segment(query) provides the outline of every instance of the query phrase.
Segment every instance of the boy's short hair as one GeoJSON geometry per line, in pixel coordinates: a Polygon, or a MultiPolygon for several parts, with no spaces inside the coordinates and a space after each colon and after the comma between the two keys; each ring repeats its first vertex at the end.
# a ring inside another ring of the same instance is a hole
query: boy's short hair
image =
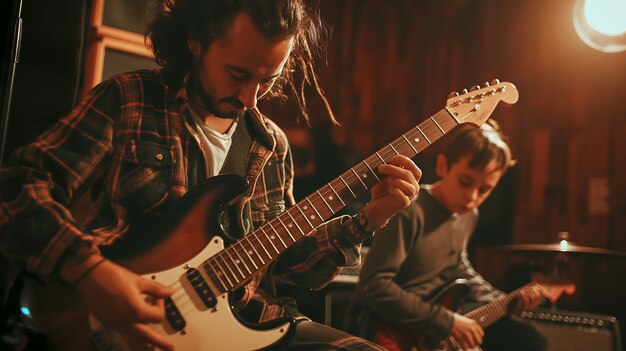
{"type": "Polygon", "coordinates": [[[449,167],[462,158],[466,156],[470,156],[468,167],[484,169],[492,160],[496,160],[498,166],[496,170],[505,170],[516,163],[513,159],[511,150],[506,138],[501,132],[498,123],[492,120],[489,120],[479,128],[473,125],[464,125],[454,134],[452,139],[443,153],[449,167]]]}

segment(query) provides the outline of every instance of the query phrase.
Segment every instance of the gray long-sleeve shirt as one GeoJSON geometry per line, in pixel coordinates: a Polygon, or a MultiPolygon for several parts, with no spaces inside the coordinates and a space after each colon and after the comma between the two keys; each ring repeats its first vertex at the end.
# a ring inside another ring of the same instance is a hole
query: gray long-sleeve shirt
{"type": "Polygon", "coordinates": [[[370,246],[369,252],[361,270],[357,290],[357,298],[381,318],[440,340],[448,337],[453,323],[453,312],[441,306],[423,301],[449,283],[460,278],[469,280],[471,289],[468,301],[489,301],[503,293],[490,286],[472,267],[467,256],[467,244],[477,222],[478,210],[470,211],[461,215],[453,214],[431,195],[429,186],[422,186],[418,197],[405,209],[392,218],[388,224],[377,232],[370,246]]]}

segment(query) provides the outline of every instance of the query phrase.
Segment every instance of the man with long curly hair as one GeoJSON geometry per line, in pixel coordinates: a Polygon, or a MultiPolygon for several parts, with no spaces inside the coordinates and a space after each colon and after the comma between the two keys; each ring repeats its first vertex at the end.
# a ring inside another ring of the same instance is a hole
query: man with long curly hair
{"type": "MultiPolygon", "coordinates": [[[[160,241],[150,229],[201,181],[226,173],[239,174],[250,183],[235,205],[237,215],[220,217],[226,243],[238,240],[294,204],[292,157],[286,136],[280,128],[258,110],[257,101],[264,97],[286,98],[285,89],[291,89],[304,117],[308,119],[304,89],[309,83],[325,99],[316,79],[313,60],[325,32],[315,10],[309,8],[300,0],[170,0],[158,3],[146,40],[161,68],[119,74],[97,85],[74,110],[36,140],[16,151],[0,174],[1,246],[13,264],[45,281],[60,282],[72,288],[104,327],[122,332],[135,342],[170,350],[175,346],[166,336],[150,327],[150,323],[165,323],[165,303],[177,304],[175,288],[142,277],[123,263],[145,253],[160,241]],[[88,189],[95,201],[85,223],[78,223],[67,208],[88,189]]],[[[293,301],[276,297],[277,280],[312,289],[323,287],[336,275],[340,267],[354,265],[360,260],[359,247],[396,212],[407,206],[418,190],[419,169],[407,157],[395,156],[377,169],[382,179],[371,189],[371,202],[353,217],[343,216],[309,228],[300,223],[303,239],[280,248],[267,244],[267,252],[242,251],[234,262],[246,261],[250,266],[227,267],[207,287],[228,290],[230,282],[254,265],[260,270],[233,290],[233,308],[247,321],[267,322],[286,317],[295,321],[295,335],[278,347],[290,350],[379,350],[376,345],[329,327],[312,322],[298,312],[293,301]],[[274,260],[269,251],[281,252],[274,260]]],[[[153,260],[162,265],[186,250],[183,240],[175,240],[168,253],[153,260]]],[[[217,349],[210,344],[192,346],[200,351],[217,349]]]]}

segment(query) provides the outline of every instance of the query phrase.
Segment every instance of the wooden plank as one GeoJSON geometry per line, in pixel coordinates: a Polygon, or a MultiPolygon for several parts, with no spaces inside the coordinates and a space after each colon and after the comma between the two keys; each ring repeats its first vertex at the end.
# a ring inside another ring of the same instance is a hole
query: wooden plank
{"type": "Polygon", "coordinates": [[[610,165],[611,169],[611,178],[610,185],[612,189],[610,199],[612,223],[609,244],[612,249],[626,251],[626,156],[626,121],[621,121],[613,130],[613,137],[612,156],[610,165]]]}
{"type": "Polygon", "coordinates": [[[608,179],[609,169],[610,126],[605,124],[595,127],[578,130],[572,137],[570,147],[570,163],[568,191],[570,195],[568,213],[569,211],[569,228],[571,240],[582,245],[608,247],[609,214],[596,211],[590,207],[590,192],[598,191],[592,187],[594,182],[603,179],[608,179]]]}

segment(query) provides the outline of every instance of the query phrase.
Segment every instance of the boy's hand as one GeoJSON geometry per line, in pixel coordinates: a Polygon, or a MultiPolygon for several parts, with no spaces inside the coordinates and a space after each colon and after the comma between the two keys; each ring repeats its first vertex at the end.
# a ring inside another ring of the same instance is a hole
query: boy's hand
{"type": "Polygon", "coordinates": [[[470,349],[481,344],[484,336],[484,331],[476,321],[455,313],[454,316],[454,320],[450,337],[453,343],[461,349],[470,349]]]}
{"type": "Polygon", "coordinates": [[[537,284],[533,286],[528,289],[521,289],[519,296],[513,300],[510,306],[510,314],[519,313],[523,311],[530,310],[538,308],[544,297],[549,296],[547,290],[542,286],[537,284]]]}

